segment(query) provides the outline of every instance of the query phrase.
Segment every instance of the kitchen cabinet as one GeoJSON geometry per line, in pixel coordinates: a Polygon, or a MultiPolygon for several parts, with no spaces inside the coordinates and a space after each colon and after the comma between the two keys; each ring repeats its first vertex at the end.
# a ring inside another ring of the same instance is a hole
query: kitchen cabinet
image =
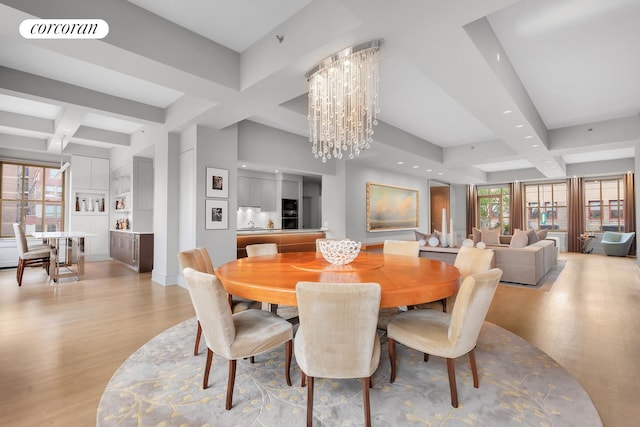
{"type": "Polygon", "coordinates": [[[276,211],[276,184],[275,180],[271,180],[244,176],[238,176],[238,207],[260,207],[262,211],[276,211]]]}
{"type": "Polygon", "coordinates": [[[295,200],[299,199],[299,186],[297,181],[282,180],[282,198],[285,199],[295,199],[295,200]]]}
{"type": "Polygon", "coordinates": [[[147,272],[153,270],[153,260],[154,242],[152,233],[136,233],[124,231],[118,231],[112,230],[110,233],[110,254],[112,258],[121,262],[132,268],[138,272],[147,272]]]}
{"type": "Polygon", "coordinates": [[[107,159],[75,155],[72,155],[71,164],[71,185],[75,189],[109,190],[109,160],[107,159]]]}
{"type": "Polygon", "coordinates": [[[153,196],[154,174],[152,159],[134,156],[131,163],[114,170],[112,174],[112,186],[113,202],[111,206],[111,227],[128,223],[130,231],[145,232],[153,231],[153,196]]]}

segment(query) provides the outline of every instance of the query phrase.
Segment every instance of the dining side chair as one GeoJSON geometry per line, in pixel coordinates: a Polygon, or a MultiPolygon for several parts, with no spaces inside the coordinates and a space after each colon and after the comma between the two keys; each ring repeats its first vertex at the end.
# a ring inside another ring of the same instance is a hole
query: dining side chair
{"type": "MultiPolygon", "coordinates": [[[[383,254],[408,256],[415,257],[419,257],[419,249],[420,245],[418,241],[385,240],[383,246],[383,254]]],[[[389,320],[396,316],[399,312],[399,308],[384,308],[380,310],[378,325],[378,329],[386,330],[386,326],[389,320]]]]}
{"type": "MultiPolygon", "coordinates": [[[[277,244],[273,243],[263,243],[261,244],[254,244],[246,246],[247,257],[265,256],[276,255],[278,254],[277,244]]],[[[265,302],[261,305],[263,309],[277,314],[278,310],[278,304],[265,302]]],[[[295,323],[297,322],[297,310],[293,307],[287,307],[286,311],[289,312],[288,317],[290,322],[295,323]]]]}
{"type": "MultiPolygon", "coordinates": [[[[459,250],[454,261],[454,265],[459,271],[461,275],[461,283],[468,275],[486,272],[490,270],[494,265],[494,251],[487,248],[483,249],[472,247],[467,247],[463,246],[459,250]]],[[[442,305],[442,311],[447,312],[447,298],[435,302],[440,302],[442,305]]],[[[418,304],[416,308],[433,308],[430,303],[425,304],[418,304]]],[[[455,296],[451,298],[455,300],[455,296]]]]}
{"type": "Polygon", "coordinates": [[[423,353],[424,361],[428,361],[429,355],[446,358],[452,406],[458,408],[458,399],[455,375],[455,359],[468,353],[475,388],[480,388],[475,356],[475,350],[480,332],[502,274],[502,270],[495,268],[487,272],[470,275],[463,281],[451,314],[435,310],[416,309],[401,313],[388,324],[387,333],[391,371],[390,382],[394,383],[396,376],[396,358],[395,343],[397,342],[423,353]]]}
{"type": "MultiPolygon", "coordinates": [[[[178,259],[182,269],[188,268],[192,268],[198,271],[210,274],[215,274],[213,264],[206,248],[204,247],[199,247],[193,249],[182,251],[178,253],[178,259]]],[[[261,303],[237,297],[228,294],[228,302],[233,312],[243,311],[250,308],[259,308],[261,303]]],[[[202,331],[201,325],[198,318],[196,337],[194,349],[194,356],[198,355],[202,331]]]]}
{"type": "Polygon", "coordinates": [[[18,263],[16,277],[19,286],[21,286],[25,267],[42,266],[49,275],[50,269],[51,246],[42,244],[29,247],[23,227],[18,223],[14,223],[13,226],[18,252],[18,263]]]}
{"type": "Polygon", "coordinates": [[[270,255],[277,255],[278,251],[277,244],[273,243],[263,243],[261,244],[252,244],[245,247],[247,253],[247,257],[263,256],[270,255]]]}
{"type": "Polygon", "coordinates": [[[290,371],[292,352],[293,328],[292,324],[272,313],[256,309],[251,309],[232,314],[231,308],[228,303],[227,294],[218,278],[212,274],[200,272],[187,267],[184,272],[190,295],[197,317],[200,321],[207,346],[207,357],[203,379],[203,389],[207,388],[212,360],[214,353],[229,360],[229,364],[225,410],[231,410],[237,363],[237,359],[250,358],[285,344],[285,378],[287,385],[291,386],[290,371]]]}
{"type": "Polygon", "coordinates": [[[381,296],[381,286],[377,283],[332,283],[298,282],[296,289],[300,322],[294,341],[296,360],[302,372],[302,387],[308,378],[307,403],[307,427],[312,425],[313,413],[314,378],[350,379],[359,378],[362,382],[365,425],[371,426],[369,390],[371,386],[371,377],[379,365],[380,355],[380,342],[376,327],[381,296]]]}

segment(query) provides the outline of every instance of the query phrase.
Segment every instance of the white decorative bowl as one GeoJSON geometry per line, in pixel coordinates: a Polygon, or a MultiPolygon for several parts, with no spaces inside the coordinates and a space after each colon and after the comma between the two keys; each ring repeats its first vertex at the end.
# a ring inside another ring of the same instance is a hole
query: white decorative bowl
{"type": "Polygon", "coordinates": [[[359,254],[361,247],[361,243],[347,239],[339,240],[332,240],[328,239],[319,241],[320,250],[324,258],[330,263],[336,265],[345,265],[351,263],[359,254]]]}

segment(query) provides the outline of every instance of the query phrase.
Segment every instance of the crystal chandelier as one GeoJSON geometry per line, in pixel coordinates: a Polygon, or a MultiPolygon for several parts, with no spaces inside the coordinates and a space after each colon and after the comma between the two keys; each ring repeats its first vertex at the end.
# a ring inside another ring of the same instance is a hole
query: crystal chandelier
{"type": "Polygon", "coordinates": [[[321,158],[324,163],[331,158],[341,159],[344,151],[351,160],[363,150],[369,148],[373,139],[373,126],[377,125],[378,101],[378,53],[382,38],[345,49],[323,60],[306,74],[309,84],[309,103],[308,116],[310,131],[309,141],[313,143],[312,152],[315,158],[321,158]]]}

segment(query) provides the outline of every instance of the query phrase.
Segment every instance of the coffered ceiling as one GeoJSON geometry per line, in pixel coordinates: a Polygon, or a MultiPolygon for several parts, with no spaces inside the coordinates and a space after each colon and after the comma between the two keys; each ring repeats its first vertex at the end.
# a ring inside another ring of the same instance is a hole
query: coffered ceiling
{"type": "Polygon", "coordinates": [[[376,38],[385,39],[380,52],[380,121],[372,148],[355,161],[452,183],[478,183],[544,179],[578,175],[620,173],[634,169],[634,158],[640,139],[640,3],[636,0],[468,0],[391,2],[382,0],[184,0],[177,2],[166,0],[1,0],[0,9],[0,149],[6,152],[34,151],[59,153],[62,134],[67,154],[88,147],[105,151],[130,144],[131,135],[149,126],[159,126],[176,132],[196,123],[220,129],[247,119],[300,135],[301,144],[307,144],[306,72],[323,58],[350,45],[376,38]],[[21,20],[32,18],[100,18],[109,23],[109,35],[103,40],[25,40],[16,32],[21,20]]]}

